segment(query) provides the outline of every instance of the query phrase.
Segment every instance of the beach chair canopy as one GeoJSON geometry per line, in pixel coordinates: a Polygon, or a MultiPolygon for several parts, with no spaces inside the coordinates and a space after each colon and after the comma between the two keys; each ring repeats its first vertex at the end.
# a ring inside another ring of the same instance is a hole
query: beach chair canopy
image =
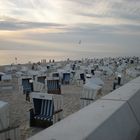
{"type": "Polygon", "coordinates": [[[96,83],[87,82],[83,87],[83,88],[88,89],[98,90],[102,88],[101,86],[94,84],[96,83]]]}
{"type": "Polygon", "coordinates": [[[64,70],[69,71],[67,70],[71,70],[71,64],[66,64],[66,67],[65,65],[64,70]]]}
{"type": "Polygon", "coordinates": [[[6,74],[2,72],[0,72],[0,82],[2,80],[2,76],[6,74]]]}
{"type": "Polygon", "coordinates": [[[96,77],[100,77],[103,73],[102,71],[96,71],[98,70],[94,71],[96,77]]]}
{"type": "Polygon", "coordinates": [[[104,85],[104,83],[100,78],[96,77],[95,78],[93,77],[89,79],[86,79],[86,84],[93,85],[91,84],[95,85],[102,86],[104,85]]]}
{"type": "Polygon", "coordinates": [[[4,74],[6,73],[0,72],[1,77],[2,75],[6,75],[4,74]]]}
{"type": "Polygon", "coordinates": [[[22,66],[20,71],[23,72],[27,72],[28,71],[28,67],[24,66],[22,66]]]}
{"type": "Polygon", "coordinates": [[[17,74],[15,75],[18,77],[22,77],[20,76],[24,75],[24,73],[20,71],[19,71],[15,73],[17,74]]]}
{"type": "Polygon", "coordinates": [[[28,75],[34,76],[35,75],[39,75],[39,71],[31,70],[29,70],[28,73],[28,75]]]}
{"type": "Polygon", "coordinates": [[[41,66],[39,64],[37,69],[41,72],[43,73],[46,72],[47,72],[47,68],[45,66],[41,66]]]}
{"type": "Polygon", "coordinates": [[[38,92],[43,91],[44,87],[44,84],[40,82],[34,81],[33,82],[33,91],[38,92]]]}
{"type": "Polygon", "coordinates": [[[7,102],[1,101],[0,102],[0,131],[5,129],[9,127],[9,104],[7,102]]]}
{"type": "Polygon", "coordinates": [[[8,79],[8,81],[11,80],[12,80],[12,76],[8,74],[2,75],[2,78],[0,78],[4,81],[7,81],[8,79]]]}

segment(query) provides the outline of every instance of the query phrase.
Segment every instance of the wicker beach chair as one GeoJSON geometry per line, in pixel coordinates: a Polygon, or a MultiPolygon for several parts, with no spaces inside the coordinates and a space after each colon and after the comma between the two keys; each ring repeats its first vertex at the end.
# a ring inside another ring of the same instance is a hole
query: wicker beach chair
{"type": "MultiPolygon", "coordinates": [[[[51,94],[36,92],[34,92],[32,93],[31,94],[33,100],[34,108],[30,109],[30,126],[44,127],[45,128],[50,126],[54,123],[62,119],[62,113],[63,109],[62,108],[62,104],[59,103],[62,103],[62,98],[57,98],[55,97],[56,98],[52,97],[55,96],[51,94]],[[57,115],[59,114],[58,113],[60,114],[61,111],[61,115],[57,115]]],[[[60,97],[60,95],[58,96],[60,97]]]]}
{"type": "Polygon", "coordinates": [[[102,87],[98,85],[96,85],[96,84],[91,82],[91,80],[87,81],[87,82],[83,87],[83,92],[82,90],[80,100],[81,108],[82,108],[92,103],[92,102],[98,97],[96,96],[101,94],[101,91],[102,87]]]}
{"type": "Polygon", "coordinates": [[[52,98],[51,96],[51,99],[49,95],[49,97],[39,93],[32,93],[32,97],[34,106],[34,108],[30,110],[30,126],[46,127],[50,126],[51,124],[52,126],[53,121],[52,121],[54,109],[52,98]]]}
{"type": "Polygon", "coordinates": [[[70,79],[71,81],[70,77],[70,73],[63,73],[62,83],[65,84],[70,84],[70,79]]]}
{"type": "Polygon", "coordinates": [[[60,82],[59,78],[55,77],[50,77],[52,78],[47,78],[46,83],[45,85],[47,89],[47,93],[50,94],[61,94],[61,89],[60,82]]]}
{"type": "Polygon", "coordinates": [[[85,83],[85,75],[86,74],[82,73],[80,75],[80,80],[84,81],[83,82],[84,85],[85,83]]]}
{"type": "Polygon", "coordinates": [[[45,84],[45,82],[46,76],[38,76],[37,78],[37,82],[39,82],[43,84],[45,84]]]}
{"type": "Polygon", "coordinates": [[[30,92],[34,91],[33,90],[33,84],[34,83],[30,82],[31,78],[26,78],[28,79],[22,79],[23,93],[30,92]]]}

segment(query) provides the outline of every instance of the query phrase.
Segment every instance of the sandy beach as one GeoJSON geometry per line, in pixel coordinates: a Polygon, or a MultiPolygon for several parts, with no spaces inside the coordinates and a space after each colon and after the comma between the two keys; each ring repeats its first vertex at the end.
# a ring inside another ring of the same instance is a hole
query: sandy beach
{"type": "MultiPolygon", "coordinates": [[[[1,90],[0,95],[0,99],[9,103],[10,111],[10,126],[15,126],[19,125],[20,127],[21,134],[22,140],[24,140],[42,130],[41,128],[36,128],[34,127],[30,128],[29,125],[29,109],[32,108],[32,102],[29,102],[25,100],[25,95],[20,93],[19,93],[17,85],[17,79],[14,79],[14,81],[10,83],[14,86],[13,90],[7,91],[9,90],[2,92],[1,90]]],[[[75,84],[66,85],[62,85],[61,88],[62,94],[64,101],[64,109],[63,116],[64,118],[80,109],[80,93],[82,92],[83,86],[81,83],[80,85],[75,83],[75,84]]],[[[112,90],[113,78],[114,77],[109,77],[111,78],[105,78],[104,81],[105,84],[102,90],[102,95],[98,95],[98,99],[101,96],[105,95],[111,91],[112,90]]]]}
{"type": "MultiPolygon", "coordinates": [[[[21,140],[25,140],[29,137],[33,135],[42,130],[44,129],[40,128],[34,127],[29,127],[29,110],[34,107],[33,106],[32,100],[31,102],[26,101],[25,96],[26,95],[20,92],[19,91],[18,82],[18,78],[15,76],[13,76],[11,81],[9,82],[2,82],[1,80],[0,86],[4,85],[3,84],[7,85],[12,86],[12,89],[11,90],[7,89],[4,90],[0,90],[0,100],[5,101],[9,103],[10,121],[10,127],[19,126],[21,135],[21,140]]],[[[81,83],[74,81],[67,85],[61,85],[61,91],[63,98],[64,105],[63,108],[63,118],[64,118],[80,110],[80,96],[83,90],[83,84],[84,83],[80,82],[81,83]]],[[[97,96],[95,101],[102,96],[103,96],[111,92],[113,88],[114,76],[115,75],[110,75],[112,76],[102,76],[101,79],[103,80],[104,84],[100,94],[98,95],[97,96]]],[[[126,75],[125,75],[123,79],[123,83],[122,85],[133,79],[126,75]]],[[[3,69],[3,67],[0,68],[3,69]]]]}

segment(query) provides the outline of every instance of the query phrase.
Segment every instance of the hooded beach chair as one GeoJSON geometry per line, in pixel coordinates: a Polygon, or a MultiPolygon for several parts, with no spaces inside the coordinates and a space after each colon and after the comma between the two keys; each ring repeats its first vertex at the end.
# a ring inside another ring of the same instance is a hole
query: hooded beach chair
{"type": "Polygon", "coordinates": [[[61,98],[52,97],[54,96],[51,94],[37,92],[33,92],[32,94],[31,92],[31,96],[33,101],[34,108],[32,109],[30,109],[30,126],[47,127],[51,126],[53,123],[59,121],[57,120],[61,120],[60,116],[56,118],[56,114],[60,113],[61,111],[62,113],[62,104],[59,104],[63,102],[61,102],[61,98]],[[54,119],[55,117],[55,121],[54,119]]]}
{"type": "Polygon", "coordinates": [[[85,74],[83,73],[80,74],[80,79],[83,80],[83,85],[85,82],[85,74]]]}
{"type": "Polygon", "coordinates": [[[95,72],[94,71],[96,70],[92,69],[91,70],[91,74],[94,75],[95,75],[95,72]]]}
{"type": "Polygon", "coordinates": [[[62,82],[64,84],[69,84],[70,82],[70,73],[68,71],[67,73],[63,73],[62,82]]]}
{"type": "Polygon", "coordinates": [[[31,78],[26,78],[28,79],[22,79],[23,92],[25,93],[28,92],[32,92],[33,90],[33,84],[34,83],[30,82],[31,78]]]}
{"type": "Polygon", "coordinates": [[[90,104],[96,99],[98,94],[101,94],[101,89],[103,88],[95,83],[94,82],[92,79],[88,79],[87,81],[86,79],[86,82],[83,86],[83,92],[82,90],[80,100],[81,108],[82,108],[90,104]]]}
{"type": "Polygon", "coordinates": [[[47,78],[45,85],[47,89],[47,93],[52,94],[61,94],[61,89],[60,82],[59,78],[55,77],[49,77],[51,78],[47,78]]]}
{"type": "Polygon", "coordinates": [[[40,82],[34,81],[33,82],[33,91],[36,92],[42,92],[44,88],[44,84],[40,82]]]}
{"type": "Polygon", "coordinates": [[[33,102],[34,108],[30,110],[30,126],[48,127],[49,126],[53,124],[53,120],[52,120],[53,118],[54,106],[52,98],[52,95],[50,95],[42,93],[36,92],[37,93],[33,93],[35,92],[31,93],[31,95],[33,102]]]}
{"type": "Polygon", "coordinates": [[[38,76],[37,78],[37,82],[39,82],[43,84],[45,84],[45,82],[46,76],[38,76]]]}

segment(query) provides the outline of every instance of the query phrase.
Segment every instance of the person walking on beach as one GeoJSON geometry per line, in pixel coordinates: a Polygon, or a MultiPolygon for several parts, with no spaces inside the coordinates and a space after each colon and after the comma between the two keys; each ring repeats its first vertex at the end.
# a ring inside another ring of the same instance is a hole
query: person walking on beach
{"type": "Polygon", "coordinates": [[[116,77],[115,78],[113,84],[113,90],[115,90],[117,85],[118,85],[118,81],[116,77]]]}
{"type": "Polygon", "coordinates": [[[121,75],[119,73],[118,78],[118,84],[120,87],[121,83],[121,75]]]}
{"type": "Polygon", "coordinates": [[[30,97],[29,93],[31,92],[27,91],[26,92],[26,101],[29,101],[30,103],[30,97]]]}

